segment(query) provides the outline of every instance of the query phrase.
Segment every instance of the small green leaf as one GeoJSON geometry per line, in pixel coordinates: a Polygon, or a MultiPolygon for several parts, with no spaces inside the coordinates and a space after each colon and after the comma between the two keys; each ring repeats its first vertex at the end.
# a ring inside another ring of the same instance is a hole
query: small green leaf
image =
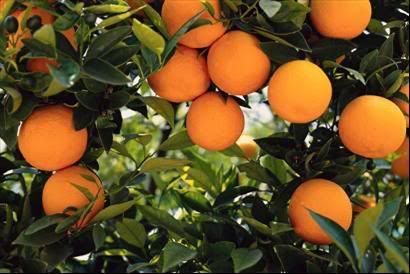
{"type": "Polygon", "coordinates": [[[163,273],[168,272],[179,265],[185,262],[189,261],[193,259],[197,256],[197,252],[196,251],[192,249],[177,243],[171,242],[165,246],[161,255],[162,259],[162,271],[163,273]]]}
{"type": "Polygon", "coordinates": [[[136,202],[135,200],[131,200],[120,204],[115,204],[108,207],[107,207],[98,213],[92,221],[92,223],[96,223],[112,219],[122,214],[128,210],[137,203],[136,202]]]}
{"type": "Polygon", "coordinates": [[[139,248],[143,248],[145,244],[146,238],[146,232],[144,226],[137,221],[136,220],[124,218],[116,223],[117,232],[118,232],[121,238],[122,239],[128,243],[135,246],[139,248]]]}
{"type": "Polygon", "coordinates": [[[173,135],[162,143],[159,147],[159,150],[165,151],[172,150],[180,150],[193,146],[193,144],[191,140],[188,135],[186,129],[182,131],[177,133],[173,135]]]}
{"type": "Polygon", "coordinates": [[[115,85],[119,86],[126,85],[131,82],[130,78],[114,66],[106,61],[99,59],[92,59],[85,64],[83,68],[84,71],[87,75],[95,80],[108,84],[115,85]]]}
{"type": "Polygon", "coordinates": [[[93,234],[93,239],[96,251],[102,248],[104,246],[106,235],[105,231],[101,225],[95,225],[92,232],[93,234]]]}
{"type": "Polygon", "coordinates": [[[64,220],[65,216],[66,215],[59,214],[57,215],[52,215],[41,218],[30,225],[25,231],[25,235],[29,236],[49,227],[57,224],[63,220],[64,220]]]}
{"type": "Polygon", "coordinates": [[[127,12],[130,8],[129,6],[125,5],[105,4],[98,4],[100,5],[95,5],[84,8],[84,11],[96,14],[111,14],[122,13],[127,12]]]}
{"type": "Polygon", "coordinates": [[[258,263],[262,258],[263,257],[263,253],[259,250],[258,249],[254,249],[240,248],[241,249],[236,249],[232,251],[231,256],[233,261],[234,267],[234,271],[235,273],[239,273],[245,270],[250,268],[258,263]]]}
{"type": "Polygon", "coordinates": [[[140,42],[158,56],[161,56],[164,51],[166,43],[164,38],[158,33],[145,24],[136,19],[133,19],[133,23],[132,28],[134,34],[140,42]]]}
{"type": "Polygon", "coordinates": [[[164,117],[167,122],[172,126],[170,127],[174,127],[175,123],[175,112],[173,106],[167,101],[163,99],[156,97],[140,97],[141,100],[150,107],[163,117],[164,117]]]}

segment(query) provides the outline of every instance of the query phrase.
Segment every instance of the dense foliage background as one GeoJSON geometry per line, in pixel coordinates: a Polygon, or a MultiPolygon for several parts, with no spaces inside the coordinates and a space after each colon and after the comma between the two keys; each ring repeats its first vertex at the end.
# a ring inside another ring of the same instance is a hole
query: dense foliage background
{"type": "MultiPolygon", "coordinates": [[[[54,11],[57,18],[53,26],[55,30],[65,30],[74,26],[79,44],[78,50],[74,50],[63,35],[57,35],[55,47],[45,42],[54,30],[43,29],[42,39],[31,38],[18,54],[7,49],[7,35],[2,23],[0,35],[0,137],[4,142],[0,156],[0,272],[188,272],[296,272],[307,273],[330,272],[409,272],[408,256],[409,228],[408,206],[409,182],[393,175],[390,170],[391,159],[371,160],[354,155],[343,147],[337,135],[337,117],[346,104],[360,94],[375,94],[403,99],[397,91],[408,79],[408,0],[372,0],[373,17],[366,34],[351,41],[322,38],[312,28],[308,17],[309,9],[302,1],[222,0],[224,20],[230,29],[241,29],[259,36],[266,53],[272,61],[273,69],[291,60],[308,58],[322,67],[333,82],[334,92],[330,110],[325,116],[311,124],[288,124],[272,115],[266,103],[266,90],[239,99],[247,117],[246,133],[254,137],[263,151],[256,160],[246,160],[237,146],[223,152],[208,152],[193,146],[186,133],[185,125],[186,104],[173,104],[154,96],[146,81],[148,76],[163,66],[173,53],[179,38],[187,31],[200,23],[194,18],[172,37],[168,35],[159,14],[162,2],[157,0],[142,7],[145,13],[128,8],[127,2],[120,0],[98,1],[76,1],[62,0],[49,5],[47,1],[8,1],[4,2],[0,14],[0,23],[10,11],[9,6],[15,9],[23,2],[54,11]],[[15,145],[19,124],[38,106],[55,102],[75,106],[75,124],[77,129],[87,127],[91,133],[87,152],[80,162],[97,171],[103,182],[106,192],[106,207],[87,229],[74,233],[66,233],[76,221],[72,216],[62,220],[44,216],[41,203],[42,187],[50,174],[28,167],[15,145]],[[349,234],[323,218],[322,226],[331,234],[335,244],[330,246],[316,246],[305,243],[295,236],[288,221],[287,204],[292,193],[304,180],[315,177],[328,178],[343,186],[354,203],[360,204],[360,194],[374,196],[378,205],[359,214],[349,234]],[[64,64],[47,75],[24,72],[24,53],[36,56],[56,56],[64,64]],[[346,56],[342,63],[335,62],[341,56],[346,56]]],[[[135,4],[143,5],[140,0],[130,0],[135,4]]]]}

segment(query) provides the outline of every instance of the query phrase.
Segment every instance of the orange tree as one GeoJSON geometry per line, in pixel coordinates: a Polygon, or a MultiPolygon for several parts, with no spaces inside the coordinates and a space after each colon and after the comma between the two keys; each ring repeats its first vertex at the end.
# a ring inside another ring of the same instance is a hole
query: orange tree
{"type": "Polygon", "coordinates": [[[404,0],[350,1],[322,0],[169,0],[47,1],[0,0],[0,272],[261,272],[409,272],[408,254],[409,228],[408,208],[409,190],[408,112],[409,2],[404,0]]]}

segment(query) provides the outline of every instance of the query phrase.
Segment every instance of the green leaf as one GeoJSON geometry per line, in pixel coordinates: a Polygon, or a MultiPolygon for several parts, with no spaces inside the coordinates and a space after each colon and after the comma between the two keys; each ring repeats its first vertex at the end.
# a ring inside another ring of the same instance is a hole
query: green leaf
{"type": "Polygon", "coordinates": [[[146,232],[144,226],[137,221],[132,219],[125,218],[116,223],[116,227],[117,231],[121,238],[122,239],[128,243],[135,246],[139,248],[143,248],[145,244],[146,238],[147,237],[146,232]]]}
{"type": "Polygon", "coordinates": [[[85,64],[83,68],[84,72],[90,77],[95,80],[108,84],[121,86],[126,85],[131,82],[130,78],[114,66],[106,61],[99,59],[92,59],[85,64]]]}
{"type": "Polygon", "coordinates": [[[379,203],[376,207],[367,209],[360,214],[360,215],[356,217],[353,228],[353,231],[358,249],[359,254],[359,258],[362,259],[365,253],[370,242],[375,236],[372,232],[372,227],[376,225],[382,212],[384,207],[383,203],[379,203]]]}
{"type": "Polygon", "coordinates": [[[48,24],[44,25],[33,34],[33,38],[47,45],[49,45],[54,48],[56,48],[56,35],[54,29],[52,25],[46,25],[48,24]]]}
{"type": "Polygon", "coordinates": [[[182,131],[177,133],[173,135],[166,140],[159,146],[159,150],[163,151],[174,150],[180,150],[193,146],[193,144],[191,140],[188,135],[186,129],[182,131]]]}
{"type": "Polygon", "coordinates": [[[385,234],[378,229],[374,227],[373,226],[373,231],[376,235],[377,237],[386,249],[388,253],[391,257],[401,268],[405,273],[409,273],[409,258],[403,251],[400,246],[391,239],[385,234]]]}
{"type": "Polygon", "coordinates": [[[54,270],[55,267],[59,264],[65,261],[73,252],[73,248],[69,246],[56,243],[57,244],[50,245],[41,250],[40,257],[41,260],[47,263],[49,271],[54,270]]]}
{"type": "Polygon", "coordinates": [[[333,61],[326,61],[322,63],[325,68],[340,68],[350,73],[355,79],[359,81],[363,84],[366,85],[366,81],[364,77],[360,72],[355,70],[341,65],[333,61]]]}
{"type": "Polygon", "coordinates": [[[162,263],[162,271],[163,273],[168,272],[174,268],[185,262],[189,261],[193,259],[197,256],[197,252],[194,250],[178,243],[170,242],[164,247],[162,254],[161,253],[162,263]]]}
{"type": "Polygon", "coordinates": [[[230,203],[236,198],[238,197],[249,193],[258,191],[258,189],[254,187],[248,186],[239,186],[232,188],[228,189],[220,194],[216,199],[214,203],[214,207],[216,207],[230,203]]]}
{"type": "Polygon", "coordinates": [[[82,186],[71,182],[70,184],[83,194],[88,200],[90,202],[94,201],[95,200],[97,195],[94,196],[87,187],[84,187],[82,186]]]}
{"type": "Polygon", "coordinates": [[[357,272],[357,265],[356,254],[353,242],[348,233],[338,224],[326,217],[320,215],[310,210],[309,209],[310,214],[315,221],[326,233],[333,241],[335,244],[343,253],[348,259],[352,265],[353,269],[357,272]]]}
{"type": "Polygon", "coordinates": [[[173,107],[172,104],[165,100],[157,97],[140,97],[141,100],[159,114],[163,117],[164,117],[167,122],[172,126],[170,127],[174,127],[175,123],[175,112],[173,107]]]}
{"type": "Polygon", "coordinates": [[[247,217],[242,217],[242,218],[248,225],[256,230],[260,233],[266,236],[270,237],[272,236],[272,232],[270,227],[262,223],[255,219],[247,217]]]}
{"type": "Polygon", "coordinates": [[[239,273],[245,270],[250,268],[258,263],[262,258],[263,257],[263,253],[259,250],[258,249],[254,249],[240,248],[241,249],[236,249],[232,251],[231,256],[233,261],[234,267],[234,271],[235,273],[239,273]]]}
{"type": "Polygon", "coordinates": [[[212,208],[210,203],[204,196],[204,195],[198,192],[194,191],[189,191],[181,195],[181,197],[186,205],[194,210],[198,211],[199,212],[208,212],[212,210],[212,208]]]}
{"type": "Polygon", "coordinates": [[[165,47],[166,43],[164,38],[158,33],[145,24],[136,19],[133,19],[133,23],[132,28],[134,34],[140,42],[158,56],[161,56],[165,49],[165,47]]]}
{"type": "Polygon", "coordinates": [[[97,250],[101,249],[104,245],[106,236],[105,230],[99,225],[95,225],[92,232],[95,249],[97,250]]]}
{"type": "Polygon", "coordinates": [[[128,26],[121,26],[110,30],[98,36],[91,43],[87,53],[86,60],[89,60],[94,58],[98,58],[104,55],[108,52],[112,50],[115,46],[131,33],[131,28],[128,26]]]}
{"type": "Polygon", "coordinates": [[[92,223],[96,223],[112,219],[122,214],[127,211],[136,204],[136,200],[132,200],[119,204],[115,204],[108,207],[107,207],[98,213],[92,221],[92,223]]]}
{"type": "Polygon", "coordinates": [[[39,219],[30,225],[25,231],[25,236],[29,236],[47,228],[51,227],[49,226],[54,226],[62,221],[65,217],[65,215],[59,214],[58,215],[54,215],[46,216],[42,218],[39,219]]]}
{"type": "Polygon", "coordinates": [[[126,12],[115,16],[109,17],[105,19],[98,24],[97,28],[106,28],[113,25],[117,24],[129,18],[141,10],[141,8],[135,10],[126,12]]]}
{"type": "Polygon", "coordinates": [[[194,180],[194,185],[198,187],[202,188],[208,192],[208,193],[214,197],[218,194],[215,189],[214,183],[209,176],[209,174],[199,169],[195,168],[191,168],[187,171],[188,175],[187,179],[192,180],[194,180]]]}
{"type": "Polygon", "coordinates": [[[152,158],[144,162],[144,163],[141,167],[141,172],[143,173],[158,172],[164,171],[171,170],[184,167],[192,163],[188,160],[178,159],[156,158],[152,158]]]}
{"type": "Polygon", "coordinates": [[[11,107],[10,113],[14,113],[19,109],[22,104],[22,99],[23,99],[22,95],[18,90],[11,87],[3,87],[3,88],[10,97],[12,102],[12,109],[11,107]]]}
{"type": "Polygon", "coordinates": [[[84,11],[96,14],[111,14],[122,13],[126,12],[131,8],[127,5],[123,5],[107,4],[97,4],[99,5],[94,5],[84,8],[84,11]]]}
{"type": "Polygon", "coordinates": [[[35,233],[29,235],[25,235],[26,231],[22,231],[15,241],[12,243],[15,245],[19,245],[35,247],[41,247],[49,245],[54,243],[64,238],[66,234],[64,233],[55,233],[54,231],[55,227],[53,226],[48,227],[48,228],[38,231],[35,233]]]}
{"type": "Polygon", "coordinates": [[[378,222],[376,227],[378,228],[382,228],[384,226],[397,215],[400,209],[403,199],[402,197],[399,197],[392,200],[388,201],[384,203],[384,208],[378,220],[378,222]]]}
{"type": "Polygon", "coordinates": [[[272,222],[270,223],[271,233],[272,235],[276,235],[281,233],[288,232],[293,230],[292,226],[288,225],[290,224],[282,223],[272,222]]]}
{"type": "Polygon", "coordinates": [[[240,171],[246,173],[246,175],[250,178],[258,181],[261,182],[267,183],[277,187],[282,187],[281,183],[277,177],[273,174],[272,174],[258,163],[254,161],[250,161],[252,162],[245,163],[238,166],[239,170],[240,171]]]}
{"type": "Polygon", "coordinates": [[[186,225],[182,222],[176,219],[165,211],[155,208],[149,206],[137,205],[137,208],[148,221],[150,224],[159,226],[179,236],[187,239],[191,241],[192,240],[189,234],[186,233],[185,228],[186,225]]]}
{"type": "Polygon", "coordinates": [[[259,3],[259,5],[261,8],[269,18],[271,18],[275,16],[279,11],[280,10],[282,5],[281,2],[274,1],[270,0],[260,0],[259,3]]]}
{"type": "Polygon", "coordinates": [[[119,109],[124,106],[127,105],[130,99],[130,96],[128,92],[124,91],[116,91],[109,96],[110,105],[110,109],[119,109]]]}

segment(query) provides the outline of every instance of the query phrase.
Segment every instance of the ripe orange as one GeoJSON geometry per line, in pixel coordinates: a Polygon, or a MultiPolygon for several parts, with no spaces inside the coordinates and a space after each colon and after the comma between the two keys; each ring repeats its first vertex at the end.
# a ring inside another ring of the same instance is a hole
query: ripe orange
{"type": "Polygon", "coordinates": [[[313,244],[324,245],[333,243],[330,238],[313,219],[309,213],[308,209],[332,220],[348,231],[352,221],[352,206],[349,198],[343,189],[335,183],[324,179],[314,179],[303,183],[296,189],[291,198],[288,212],[290,220],[296,234],[303,239],[313,244]]]}
{"type": "Polygon", "coordinates": [[[332,86],[330,80],[320,67],[308,61],[299,60],[290,62],[281,66],[274,74],[271,79],[269,85],[268,97],[271,109],[283,119],[293,123],[305,123],[310,122],[318,118],[327,111],[332,95],[332,86]]]}
{"type": "Polygon", "coordinates": [[[260,150],[259,146],[257,144],[251,136],[246,135],[242,135],[237,142],[237,144],[241,149],[248,160],[254,160],[258,157],[260,150]]]}
{"type": "Polygon", "coordinates": [[[208,67],[210,76],[213,81],[219,88],[228,93],[235,95],[247,95],[263,87],[269,77],[271,66],[270,60],[260,47],[258,39],[252,35],[242,31],[233,31],[226,34],[217,41],[211,48],[208,55],[208,67]]]}
{"type": "Polygon", "coordinates": [[[29,164],[38,169],[48,171],[55,171],[69,166],[77,162],[82,156],[86,149],[88,136],[86,128],[76,132],[73,122],[73,109],[60,105],[51,105],[49,106],[37,108],[22,125],[19,132],[18,143],[20,150],[25,159],[29,164]]]}
{"type": "MultiPolygon", "coordinates": [[[[179,29],[193,17],[200,12],[206,9],[200,0],[191,0],[187,1],[181,0],[165,0],[162,9],[162,16],[170,35],[174,35],[179,29]]],[[[191,30],[185,34],[179,42],[183,45],[193,48],[203,48],[208,47],[216,40],[224,34],[225,28],[221,22],[217,22],[206,10],[200,18],[202,19],[209,20],[213,23],[211,24],[204,25],[191,30]]],[[[220,5],[218,0],[206,0],[213,8],[215,12],[214,17],[219,20],[221,14],[220,5]]]]}
{"type": "Polygon", "coordinates": [[[369,158],[383,158],[396,151],[404,141],[406,134],[406,121],[402,112],[393,102],[385,98],[378,96],[366,95],[357,98],[348,104],[343,111],[340,118],[339,127],[339,131],[340,137],[344,145],[352,152],[361,156],[369,158]]]}
{"type": "Polygon", "coordinates": [[[192,104],[188,112],[186,124],[189,136],[194,143],[205,149],[213,151],[219,151],[224,150],[234,145],[241,135],[244,128],[244,116],[237,102],[230,97],[227,100],[217,93],[213,92],[208,92],[196,99],[192,104]]]}
{"type": "Polygon", "coordinates": [[[401,146],[397,151],[398,155],[399,153],[399,158],[395,159],[392,163],[392,172],[397,175],[403,178],[409,178],[409,138],[407,137],[403,144],[401,146]]]}
{"type": "Polygon", "coordinates": [[[101,181],[93,172],[86,168],[77,166],[71,166],[71,167],[58,171],[49,178],[44,187],[42,197],[43,208],[46,214],[46,215],[65,214],[71,215],[75,212],[68,210],[71,208],[81,209],[87,206],[90,202],[88,198],[77,188],[73,185],[77,185],[88,190],[96,200],[88,215],[78,221],[77,228],[84,228],[96,215],[100,211],[104,208],[104,190],[101,181]],[[83,176],[93,178],[94,181],[88,178],[84,178],[83,176]]]}
{"type": "MultiPolygon", "coordinates": [[[[405,116],[407,123],[407,127],[409,127],[409,103],[402,100],[396,99],[395,98],[394,102],[398,105],[405,115],[405,116]]],[[[409,84],[406,84],[408,85],[403,86],[400,91],[402,93],[408,98],[409,98],[409,84]]]]}
{"type": "Polygon", "coordinates": [[[152,89],[161,97],[169,101],[178,103],[190,101],[194,99],[207,91],[210,85],[210,80],[207,69],[206,60],[204,56],[200,55],[197,50],[189,48],[183,46],[179,46],[174,55],[164,67],[158,72],[149,77],[149,83],[152,89]]]}
{"type": "Polygon", "coordinates": [[[311,10],[310,17],[315,28],[321,35],[331,38],[347,39],[349,40],[358,37],[366,28],[370,22],[372,14],[371,4],[369,0],[311,0],[311,10]]]}
{"type": "Polygon", "coordinates": [[[369,208],[372,208],[377,206],[376,198],[373,196],[360,195],[357,199],[357,203],[352,203],[352,206],[354,214],[359,214],[365,210],[369,208]]]}

